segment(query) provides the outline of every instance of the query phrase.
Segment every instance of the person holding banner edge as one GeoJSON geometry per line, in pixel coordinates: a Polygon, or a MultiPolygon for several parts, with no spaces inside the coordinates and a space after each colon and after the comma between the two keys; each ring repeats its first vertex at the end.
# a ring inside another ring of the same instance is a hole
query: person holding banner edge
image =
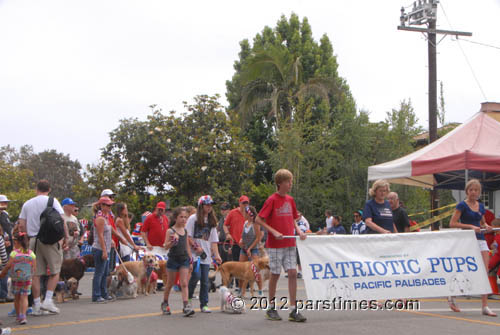
{"type": "MultiPolygon", "coordinates": [[[[465,189],[466,199],[457,204],[456,208],[450,222],[450,228],[472,229],[475,231],[482,257],[485,264],[486,271],[488,271],[489,257],[489,249],[485,240],[484,234],[480,231],[485,228],[487,232],[492,232],[492,227],[486,223],[484,217],[485,209],[483,204],[478,201],[481,194],[481,185],[478,179],[472,179],[467,182],[465,189]]],[[[497,315],[488,306],[487,301],[488,297],[487,294],[482,294],[482,314],[487,316],[496,317],[497,315]]],[[[456,304],[454,297],[448,297],[448,301],[450,309],[455,312],[460,312],[460,310],[456,304]]]]}
{"type": "Polygon", "coordinates": [[[363,212],[363,218],[366,225],[366,234],[375,234],[379,233],[384,234],[398,232],[393,222],[392,211],[389,202],[385,199],[390,190],[389,183],[383,179],[375,181],[369,191],[369,195],[373,198],[366,202],[363,212]]]}
{"type": "Polygon", "coordinates": [[[289,321],[304,322],[307,320],[296,308],[297,273],[296,266],[296,243],[295,239],[284,239],[284,236],[295,235],[296,231],[299,235],[301,240],[306,239],[306,234],[301,231],[295,220],[299,218],[294,199],[288,194],[292,188],[293,182],[293,174],[289,171],[285,169],[279,169],[274,176],[277,192],[273,194],[267,199],[257,217],[255,221],[269,231],[266,243],[270,259],[269,263],[271,271],[271,277],[269,281],[269,300],[270,306],[266,313],[266,317],[273,321],[279,321],[281,318],[276,309],[275,298],[276,290],[282,267],[288,274],[288,287],[290,299],[290,303],[292,311],[289,315],[289,321]]]}

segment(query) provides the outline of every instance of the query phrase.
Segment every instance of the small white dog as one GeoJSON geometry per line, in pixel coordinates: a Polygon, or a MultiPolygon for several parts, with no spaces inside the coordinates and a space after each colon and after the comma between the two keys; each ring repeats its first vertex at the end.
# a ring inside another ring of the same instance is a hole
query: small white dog
{"type": "Polygon", "coordinates": [[[109,294],[114,298],[137,298],[137,282],[132,274],[128,273],[126,277],[124,277],[120,274],[116,275],[112,275],[108,289],[109,294]]]}
{"type": "Polygon", "coordinates": [[[243,299],[236,296],[232,294],[230,290],[225,286],[220,286],[221,302],[221,311],[224,312],[234,314],[240,314],[245,312],[245,303],[243,299]]]}

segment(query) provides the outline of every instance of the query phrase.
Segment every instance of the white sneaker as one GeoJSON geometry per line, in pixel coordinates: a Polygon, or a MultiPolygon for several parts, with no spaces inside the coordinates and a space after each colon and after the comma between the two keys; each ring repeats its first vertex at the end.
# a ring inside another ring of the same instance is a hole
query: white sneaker
{"type": "Polygon", "coordinates": [[[0,334],[5,335],[11,334],[11,328],[7,327],[8,328],[1,328],[0,330],[0,334]]]}
{"type": "Polygon", "coordinates": [[[42,316],[44,311],[41,310],[40,305],[36,306],[38,305],[33,305],[32,310],[32,315],[35,316],[42,316]]]}
{"type": "Polygon", "coordinates": [[[43,310],[53,313],[58,314],[59,312],[59,308],[57,308],[54,304],[52,299],[50,300],[45,299],[43,303],[42,303],[40,307],[42,311],[43,310]]]}

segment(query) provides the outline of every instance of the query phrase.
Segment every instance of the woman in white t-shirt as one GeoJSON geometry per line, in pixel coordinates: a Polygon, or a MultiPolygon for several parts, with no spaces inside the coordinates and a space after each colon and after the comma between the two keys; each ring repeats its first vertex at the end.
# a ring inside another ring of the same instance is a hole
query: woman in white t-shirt
{"type": "Polygon", "coordinates": [[[208,299],[209,283],[208,274],[212,260],[212,258],[220,265],[221,259],[219,255],[217,243],[218,243],[217,222],[212,206],[215,203],[210,195],[205,195],[199,198],[197,212],[189,217],[186,224],[186,228],[188,235],[188,242],[192,249],[192,253],[195,258],[194,263],[194,268],[188,286],[189,291],[188,298],[192,298],[198,280],[200,280],[200,308],[202,313],[210,313],[211,311],[208,307],[208,299]]]}

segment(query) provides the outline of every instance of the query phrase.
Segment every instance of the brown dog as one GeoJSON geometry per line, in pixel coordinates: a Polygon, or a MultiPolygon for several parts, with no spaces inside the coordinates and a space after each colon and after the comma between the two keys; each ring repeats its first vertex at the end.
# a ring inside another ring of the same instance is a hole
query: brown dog
{"type": "Polygon", "coordinates": [[[158,268],[157,272],[159,279],[161,279],[163,282],[164,286],[166,286],[167,280],[167,274],[166,261],[164,260],[159,260],[158,263],[158,268]]]}
{"type": "Polygon", "coordinates": [[[141,261],[131,261],[123,263],[118,267],[117,272],[121,273],[125,278],[127,270],[134,276],[136,280],[138,285],[137,292],[143,294],[148,295],[147,289],[147,281],[145,280],[147,276],[147,272],[148,268],[154,268],[157,263],[157,260],[155,255],[147,253],[141,261]]]}
{"type": "MultiPolygon", "coordinates": [[[[253,284],[256,280],[256,276],[252,268],[252,261],[243,262],[230,261],[224,263],[217,268],[220,273],[222,278],[222,285],[226,286],[226,288],[229,283],[232,276],[240,280],[241,294],[242,298],[245,296],[247,283],[251,284],[250,285],[251,293],[252,297],[254,294],[253,284]]],[[[257,273],[260,273],[260,270],[269,269],[269,258],[259,258],[255,262],[254,261],[257,273]]]]}
{"type": "MultiPolygon", "coordinates": [[[[93,254],[89,254],[82,257],[72,259],[68,259],[64,260],[61,266],[60,276],[60,280],[65,281],[67,285],[70,279],[76,280],[76,287],[73,281],[73,288],[76,295],[80,279],[84,276],[85,270],[89,267],[95,267],[93,254]]],[[[73,294],[73,299],[77,299],[73,294]]]]}

